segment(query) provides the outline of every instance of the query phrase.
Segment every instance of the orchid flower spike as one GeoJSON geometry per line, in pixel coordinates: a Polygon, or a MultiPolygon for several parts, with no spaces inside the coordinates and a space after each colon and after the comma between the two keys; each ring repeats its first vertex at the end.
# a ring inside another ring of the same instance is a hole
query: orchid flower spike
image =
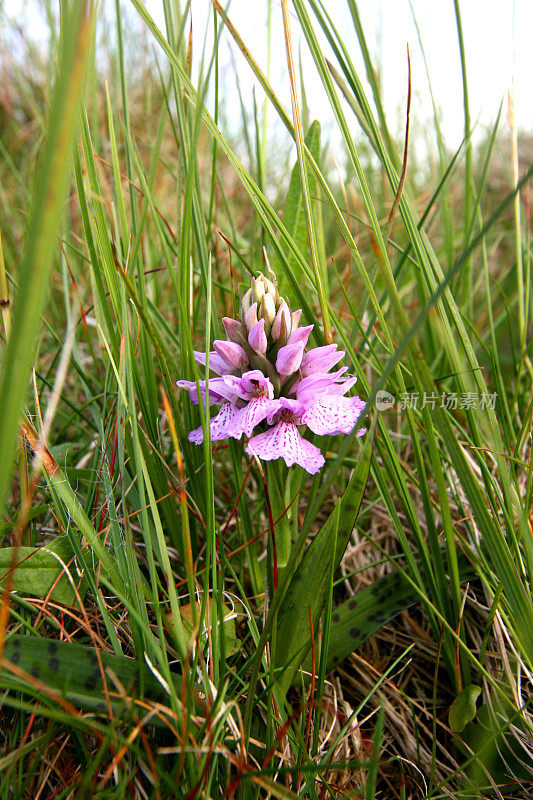
{"type": "MultiPolygon", "coordinates": [[[[223,317],[227,340],[214,341],[214,352],[209,353],[209,367],[217,376],[207,381],[178,381],[178,386],[189,391],[192,404],[202,402],[220,406],[220,411],[210,420],[210,435],[212,440],[247,437],[246,453],[267,460],[283,458],[288,467],[297,464],[311,474],[318,472],[326,462],[318,446],[301,436],[304,426],[318,436],[349,434],[358,424],[365,407],[365,402],[356,396],[347,396],[357,379],[345,374],[347,366],[330,372],[346,355],[335,344],[306,348],[314,325],[299,327],[301,310],[291,312],[290,306],[280,295],[274,274],[270,271],[270,278],[259,274],[241,300],[239,320],[223,317]]],[[[199,427],[189,433],[188,439],[198,445],[203,441],[203,428],[199,427]]],[[[207,355],[203,352],[194,352],[195,361],[205,365],[207,355]]],[[[360,436],[366,431],[360,427],[355,435],[360,436]]]]}

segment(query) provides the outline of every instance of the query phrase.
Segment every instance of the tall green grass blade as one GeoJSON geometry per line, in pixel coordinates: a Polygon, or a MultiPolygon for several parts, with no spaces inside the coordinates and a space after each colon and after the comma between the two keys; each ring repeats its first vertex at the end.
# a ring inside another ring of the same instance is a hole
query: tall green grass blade
{"type": "Polygon", "coordinates": [[[27,380],[35,353],[35,346],[41,324],[41,316],[48,290],[48,283],[55,248],[58,222],[66,195],[71,163],[71,153],[83,91],[85,70],[91,41],[92,11],[83,0],[74,0],[65,10],[62,20],[62,31],[58,67],[48,117],[47,135],[35,181],[32,208],[28,224],[24,255],[18,279],[19,292],[14,301],[11,335],[3,353],[0,374],[0,417],[4,431],[0,440],[0,507],[4,503],[17,432],[17,424],[27,389],[27,380]]]}

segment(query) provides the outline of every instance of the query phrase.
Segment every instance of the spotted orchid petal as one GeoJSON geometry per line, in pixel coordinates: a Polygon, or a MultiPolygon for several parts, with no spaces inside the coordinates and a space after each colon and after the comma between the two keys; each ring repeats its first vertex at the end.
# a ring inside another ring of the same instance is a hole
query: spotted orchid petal
{"type": "MultiPolygon", "coordinates": [[[[220,390],[224,384],[222,378],[214,378],[209,381],[209,404],[220,404],[223,400],[224,394],[217,390],[217,386],[220,390]]],[[[178,387],[188,390],[190,393],[190,399],[193,404],[198,404],[198,393],[196,381],[191,381],[181,380],[176,382],[178,387]]],[[[203,403],[205,403],[206,395],[206,381],[200,380],[199,382],[201,395],[203,403]]]]}
{"type": "MultiPolygon", "coordinates": [[[[231,434],[231,426],[238,412],[237,406],[233,403],[226,401],[222,405],[218,414],[210,420],[211,441],[216,441],[228,438],[231,434]]],[[[196,444],[201,444],[203,441],[203,430],[201,425],[199,428],[195,429],[188,434],[188,440],[196,444]]]]}
{"type": "MultiPolygon", "coordinates": [[[[351,432],[360,417],[366,403],[358,397],[347,398],[342,396],[331,395],[323,397],[308,405],[300,418],[301,422],[309,427],[311,431],[319,435],[332,435],[342,433],[347,434],[351,432]]],[[[366,431],[362,429],[357,432],[358,437],[366,431]]]]}
{"type": "Polygon", "coordinates": [[[250,439],[246,448],[246,454],[254,455],[264,460],[272,460],[283,458],[288,467],[297,464],[311,474],[318,472],[324,464],[325,460],[319,448],[303,438],[294,422],[281,419],[276,425],[265,432],[250,439]]]}
{"type": "Polygon", "coordinates": [[[259,395],[260,394],[272,399],[274,395],[274,388],[270,379],[263,374],[260,370],[253,370],[243,373],[240,383],[243,391],[248,398],[255,394],[259,395]]]}
{"type": "MultiPolygon", "coordinates": [[[[224,359],[219,356],[216,352],[209,352],[209,366],[210,370],[219,375],[222,375],[232,371],[232,369],[224,359]]],[[[204,366],[206,365],[206,353],[201,351],[192,351],[196,362],[204,366]]]]}
{"type": "Polygon", "coordinates": [[[318,396],[327,395],[343,395],[356,384],[357,378],[353,376],[342,377],[347,368],[346,366],[334,373],[314,373],[302,379],[295,384],[294,390],[298,399],[303,402],[314,401],[318,396]]]}
{"type": "Polygon", "coordinates": [[[279,397],[279,412],[270,413],[267,418],[268,425],[270,425],[277,421],[281,411],[288,412],[285,416],[287,416],[298,424],[300,424],[300,418],[305,410],[305,406],[298,399],[283,397],[279,397]]]}
{"type": "Polygon", "coordinates": [[[243,434],[248,437],[252,436],[253,429],[268,417],[276,413],[280,407],[280,400],[276,400],[270,399],[266,396],[258,396],[249,400],[245,407],[239,410],[232,423],[230,435],[234,438],[240,439],[243,434]]]}

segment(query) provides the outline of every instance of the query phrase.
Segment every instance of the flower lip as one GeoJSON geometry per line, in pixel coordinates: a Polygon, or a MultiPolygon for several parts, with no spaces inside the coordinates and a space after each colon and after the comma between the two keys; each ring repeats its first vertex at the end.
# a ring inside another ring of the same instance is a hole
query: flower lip
{"type": "Polygon", "coordinates": [[[302,437],[295,423],[289,420],[280,419],[275,426],[263,433],[255,436],[249,440],[246,452],[250,455],[254,455],[264,460],[272,460],[283,458],[288,467],[297,464],[311,474],[318,472],[324,464],[325,460],[319,448],[302,437]]]}

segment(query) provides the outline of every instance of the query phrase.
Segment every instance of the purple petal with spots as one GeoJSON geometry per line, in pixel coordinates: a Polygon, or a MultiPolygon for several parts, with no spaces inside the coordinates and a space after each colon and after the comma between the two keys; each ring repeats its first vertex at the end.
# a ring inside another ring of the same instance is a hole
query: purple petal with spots
{"type": "MultiPolygon", "coordinates": [[[[299,418],[305,410],[305,406],[297,399],[284,397],[280,397],[280,410],[290,411],[291,418],[298,422],[299,418]]],[[[271,424],[271,418],[268,419],[269,424],[271,424]]]]}
{"type": "Polygon", "coordinates": [[[241,389],[241,378],[234,375],[224,375],[218,379],[221,383],[217,385],[216,390],[228,401],[235,403],[242,399],[247,399],[247,394],[241,389]]]}
{"type": "Polygon", "coordinates": [[[280,420],[275,426],[264,433],[255,436],[247,443],[246,452],[250,455],[255,455],[264,460],[273,460],[283,458],[288,467],[297,463],[310,474],[314,474],[320,470],[326,461],[318,448],[301,436],[295,423],[290,421],[280,420]]]}
{"type": "MultiPolygon", "coordinates": [[[[220,357],[217,353],[213,351],[209,353],[209,369],[219,375],[222,375],[233,371],[224,359],[220,357]]],[[[205,366],[206,362],[206,356],[205,352],[197,351],[192,352],[197,363],[205,366]]]]}
{"type": "MultiPolygon", "coordinates": [[[[315,433],[319,435],[330,435],[342,433],[346,434],[350,433],[357,422],[365,406],[365,402],[358,397],[347,398],[340,396],[330,395],[308,405],[301,417],[301,422],[309,427],[315,433]]],[[[359,436],[366,432],[362,429],[356,433],[359,436]]]]}
{"type": "Polygon", "coordinates": [[[337,344],[332,344],[325,346],[314,348],[304,354],[301,365],[301,371],[304,378],[315,372],[326,373],[344,357],[344,351],[337,351],[337,344]]]}
{"type": "MultiPolygon", "coordinates": [[[[211,441],[216,441],[231,437],[230,429],[234,419],[238,412],[237,406],[229,401],[225,401],[222,405],[218,414],[210,420],[211,441]]],[[[201,426],[188,434],[188,440],[200,445],[203,441],[203,430],[201,426]]]]}
{"type": "Polygon", "coordinates": [[[251,398],[246,406],[239,410],[232,423],[230,435],[235,438],[240,439],[243,433],[246,437],[250,437],[254,428],[258,425],[268,416],[272,415],[278,411],[280,406],[280,400],[274,400],[264,396],[260,396],[251,398]]]}
{"type": "Polygon", "coordinates": [[[283,411],[291,413],[283,415],[300,425],[299,419],[305,410],[305,406],[297,400],[284,397],[280,397],[278,401],[278,407],[268,413],[267,419],[267,423],[271,425],[277,422],[283,411]]]}
{"type": "Polygon", "coordinates": [[[296,395],[299,400],[305,403],[314,401],[326,395],[344,395],[357,381],[357,377],[341,377],[347,368],[345,367],[335,373],[314,373],[300,380],[296,386],[296,395]]]}
{"type": "Polygon", "coordinates": [[[248,342],[253,348],[263,354],[266,354],[267,346],[268,343],[265,331],[265,323],[264,319],[260,319],[251,329],[248,336],[248,342]]]}
{"type": "Polygon", "coordinates": [[[300,366],[304,352],[305,343],[299,342],[299,343],[286,345],[280,349],[277,355],[276,368],[279,374],[283,376],[286,376],[290,375],[298,370],[300,366]]]}
{"type": "Polygon", "coordinates": [[[229,369],[240,369],[248,365],[248,358],[244,350],[238,343],[221,340],[215,340],[213,344],[216,352],[229,366],[229,369]]]}

